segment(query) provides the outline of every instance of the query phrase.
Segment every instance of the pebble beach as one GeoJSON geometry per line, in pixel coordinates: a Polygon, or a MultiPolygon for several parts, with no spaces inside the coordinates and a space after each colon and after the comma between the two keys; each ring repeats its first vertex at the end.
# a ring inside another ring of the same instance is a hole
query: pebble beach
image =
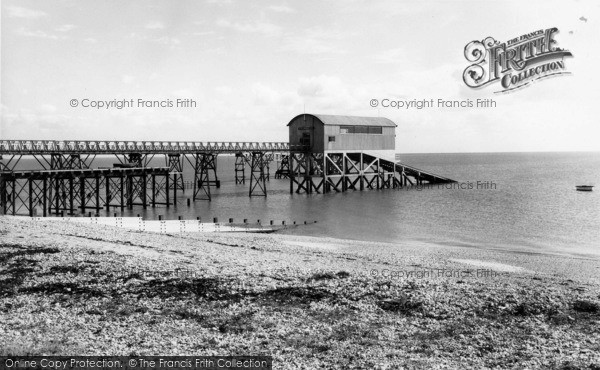
{"type": "Polygon", "coordinates": [[[600,261],[597,256],[523,252],[410,242],[392,244],[275,234],[211,233],[159,234],[124,230],[112,227],[48,221],[37,222],[24,218],[0,217],[0,356],[49,355],[272,355],[275,369],[400,369],[439,368],[510,369],[514,368],[553,369],[600,369],[600,261]]]}

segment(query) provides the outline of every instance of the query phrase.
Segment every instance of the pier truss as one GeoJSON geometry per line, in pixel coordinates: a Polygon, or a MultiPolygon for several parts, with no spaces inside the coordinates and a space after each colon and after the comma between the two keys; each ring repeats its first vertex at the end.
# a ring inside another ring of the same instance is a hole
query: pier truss
{"type": "Polygon", "coordinates": [[[239,152],[235,154],[235,169],[234,167],[235,175],[235,181],[236,185],[239,184],[245,184],[245,166],[247,159],[245,154],[241,152],[239,152]]]}
{"type": "MultiPolygon", "coordinates": [[[[250,183],[249,196],[267,196],[266,183],[270,181],[270,163],[275,161],[276,157],[274,153],[259,151],[254,151],[249,153],[239,152],[235,154],[235,180],[236,184],[245,184],[246,178],[245,170],[246,164],[250,169],[250,183]]],[[[284,154],[280,154],[281,158],[288,156],[284,154]]]]}
{"type": "Polygon", "coordinates": [[[235,155],[235,184],[245,184],[247,180],[245,166],[249,166],[249,196],[267,196],[266,184],[270,179],[270,163],[278,159],[279,164],[274,178],[289,178],[291,193],[321,193],[371,189],[400,188],[404,186],[454,182],[450,179],[423,171],[419,169],[362,152],[336,152],[312,153],[301,147],[291,147],[286,142],[171,142],[149,141],[86,141],[0,140],[0,172],[2,201],[1,206],[5,213],[18,213],[23,206],[29,214],[40,207],[31,206],[38,198],[47,203],[42,207],[44,215],[48,212],[73,212],[77,210],[132,207],[175,203],[178,190],[185,191],[184,168],[186,162],[193,170],[193,200],[212,200],[211,189],[220,187],[217,171],[217,159],[219,155],[235,155]],[[109,170],[91,170],[94,159],[99,155],[116,157],[114,174],[92,171],[111,171],[109,170]],[[22,157],[34,158],[40,168],[24,174],[18,171],[22,157]],[[164,158],[166,175],[157,173],[143,173],[147,169],[152,169],[151,163],[156,157],[164,158]],[[138,175],[118,172],[127,170],[138,171],[138,175]]]}
{"type": "MultiPolygon", "coordinates": [[[[114,155],[118,162],[114,167],[125,168],[149,168],[153,159],[163,156],[170,173],[173,177],[169,185],[171,190],[185,192],[184,166],[186,162],[194,169],[193,200],[211,200],[211,187],[220,188],[220,181],[217,174],[217,158],[219,154],[236,154],[236,182],[241,185],[246,183],[245,166],[252,168],[253,153],[262,152],[260,164],[263,171],[262,179],[270,181],[270,164],[274,159],[274,153],[287,153],[289,146],[286,142],[173,142],[151,141],[65,141],[43,140],[0,140],[0,173],[16,171],[23,157],[35,158],[40,170],[59,170],[90,169],[97,155],[114,155]],[[239,163],[237,154],[240,154],[239,163]]],[[[265,186],[256,187],[256,179],[250,183],[250,196],[256,191],[266,193],[265,186]]],[[[67,192],[68,184],[61,183],[59,192],[67,192]]]]}
{"type": "Polygon", "coordinates": [[[290,155],[283,155],[282,154],[280,163],[276,171],[275,175],[275,179],[285,179],[289,178],[290,171],[289,160],[290,155]]]}
{"type": "Polygon", "coordinates": [[[174,204],[177,189],[169,186],[170,175],[168,167],[162,168],[128,168],[51,170],[12,172],[3,172],[0,177],[0,205],[2,213],[13,215],[46,216],[50,214],[85,214],[89,209],[99,213],[103,208],[108,212],[113,208],[123,210],[138,205],[144,208],[160,205],[170,206],[174,204]]]}
{"type": "Polygon", "coordinates": [[[211,194],[210,187],[211,183],[210,178],[210,172],[213,172],[215,179],[217,178],[216,165],[216,155],[211,153],[201,153],[195,155],[194,170],[195,175],[194,177],[193,196],[193,200],[211,200],[211,194]]]}
{"type": "Polygon", "coordinates": [[[173,174],[174,180],[171,185],[172,189],[174,187],[181,190],[184,193],[185,189],[183,174],[183,162],[181,154],[167,154],[167,166],[169,167],[169,171],[173,174]]]}
{"type": "Polygon", "coordinates": [[[327,193],[332,191],[341,192],[352,190],[399,188],[410,185],[449,183],[454,182],[453,180],[426,172],[400,163],[381,158],[361,152],[320,153],[300,152],[291,152],[289,158],[290,193],[327,193]]]}
{"type": "Polygon", "coordinates": [[[264,153],[259,151],[251,152],[250,163],[250,185],[249,196],[262,196],[267,197],[266,185],[266,181],[268,177],[268,165],[269,159],[265,158],[267,157],[264,153]]]}

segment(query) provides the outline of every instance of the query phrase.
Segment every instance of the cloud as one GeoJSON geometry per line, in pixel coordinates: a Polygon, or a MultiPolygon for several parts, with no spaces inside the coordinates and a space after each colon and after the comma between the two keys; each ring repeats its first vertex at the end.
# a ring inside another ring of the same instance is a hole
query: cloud
{"type": "Polygon", "coordinates": [[[129,38],[138,42],[154,42],[160,44],[169,46],[174,47],[181,44],[181,40],[178,38],[168,36],[154,37],[149,37],[149,36],[133,32],[129,34],[129,38]]]}
{"type": "Polygon", "coordinates": [[[128,84],[132,83],[135,79],[135,77],[130,75],[122,75],[121,78],[122,83],[127,84],[128,84]]]}
{"type": "Polygon", "coordinates": [[[41,113],[50,114],[56,112],[57,110],[56,106],[55,106],[51,104],[42,104],[39,110],[40,110],[41,113]]]}
{"type": "Polygon", "coordinates": [[[181,40],[177,38],[165,36],[152,40],[154,41],[164,45],[172,46],[176,46],[180,44],[181,44],[181,40]]]}
{"type": "Polygon", "coordinates": [[[201,32],[196,32],[190,34],[193,36],[208,36],[213,35],[216,33],[213,31],[199,31],[201,32]]]}
{"type": "Polygon", "coordinates": [[[233,3],[233,1],[231,0],[206,0],[206,3],[212,5],[228,5],[233,3]]]}
{"type": "Polygon", "coordinates": [[[384,51],[378,55],[374,56],[375,63],[385,64],[389,64],[400,63],[407,60],[406,54],[406,50],[402,48],[396,48],[392,49],[384,51]]]}
{"type": "Polygon", "coordinates": [[[178,98],[184,98],[197,99],[198,95],[193,89],[188,88],[185,88],[181,89],[175,90],[171,92],[171,95],[178,98]]]}
{"type": "Polygon", "coordinates": [[[67,32],[75,28],[76,28],[76,26],[71,24],[64,24],[66,25],[62,25],[56,28],[57,31],[62,32],[67,32]]]}
{"type": "Polygon", "coordinates": [[[275,12],[284,13],[294,13],[297,11],[296,10],[286,5],[280,4],[282,5],[277,5],[269,6],[268,9],[275,12]]]}
{"type": "Polygon", "coordinates": [[[45,12],[25,8],[17,6],[7,6],[8,16],[12,18],[35,19],[47,16],[45,12]]]}
{"type": "Polygon", "coordinates": [[[366,93],[363,89],[349,89],[338,76],[320,75],[318,76],[307,77],[299,79],[299,85],[297,91],[298,96],[302,98],[306,106],[307,111],[316,112],[331,113],[335,114],[340,112],[351,113],[359,110],[365,106],[361,103],[368,101],[366,93]]]}
{"type": "Polygon", "coordinates": [[[260,21],[238,23],[240,22],[231,22],[225,19],[219,19],[216,23],[217,26],[234,30],[239,32],[246,33],[258,33],[263,34],[269,36],[276,36],[281,34],[281,27],[271,23],[260,21]]]}
{"type": "Polygon", "coordinates": [[[313,54],[344,53],[345,51],[338,46],[339,40],[343,39],[340,33],[316,27],[305,30],[301,35],[293,34],[286,37],[283,43],[282,50],[296,52],[302,54],[313,54]]]}
{"type": "Polygon", "coordinates": [[[154,21],[145,25],[145,28],[148,29],[154,30],[165,29],[164,24],[158,21],[154,21]]]}
{"type": "Polygon", "coordinates": [[[303,97],[314,97],[323,96],[327,90],[328,93],[333,90],[339,91],[341,86],[341,82],[339,78],[325,75],[321,75],[305,78],[301,78],[299,83],[298,94],[303,97]]]}
{"type": "Polygon", "coordinates": [[[280,100],[281,96],[279,92],[270,87],[260,83],[255,83],[252,87],[252,92],[254,96],[256,104],[263,105],[270,105],[275,103],[280,100]]]}
{"type": "Polygon", "coordinates": [[[223,85],[224,86],[219,86],[215,88],[215,91],[220,94],[225,95],[227,95],[233,92],[233,90],[231,87],[223,85]]]}
{"type": "Polygon", "coordinates": [[[22,36],[39,38],[56,40],[61,39],[65,39],[65,37],[63,36],[59,36],[52,34],[50,34],[40,30],[32,30],[22,27],[15,31],[17,34],[22,36]]]}
{"type": "Polygon", "coordinates": [[[75,127],[69,127],[68,122],[73,118],[68,115],[57,113],[54,106],[49,104],[45,104],[36,109],[21,109],[16,112],[8,112],[8,110],[2,112],[2,124],[5,125],[3,131],[3,135],[16,139],[22,138],[23,139],[30,138],[32,132],[43,137],[48,138],[56,137],[56,132],[66,132],[75,127]]]}

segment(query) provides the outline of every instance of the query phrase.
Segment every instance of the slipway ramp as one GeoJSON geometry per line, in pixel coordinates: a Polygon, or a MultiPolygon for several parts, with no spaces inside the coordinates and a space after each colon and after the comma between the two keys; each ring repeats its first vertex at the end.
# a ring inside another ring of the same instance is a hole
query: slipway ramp
{"type": "MultiPolygon", "coordinates": [[[[407,165],[387,156],[381,156],[381,154],[367,151],[362,153],[362,161],[371,163],[378,160],[379,166],[387,172],[394,172],[400,174],[400,176],[412,185],[421,185],[424,183],[432,184],[455,183],[456,181],[449,178],[407,165]]],[[[348,155],[352,160],[360,161],[360,153],[349,153],[348,155]]]]}

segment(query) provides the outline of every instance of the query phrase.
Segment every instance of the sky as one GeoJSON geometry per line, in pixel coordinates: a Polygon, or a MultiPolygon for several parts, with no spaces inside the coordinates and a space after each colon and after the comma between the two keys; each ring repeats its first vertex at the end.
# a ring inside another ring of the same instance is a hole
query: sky
{"type": "Polygon", "coordinates": [[[600,151],[600,79],[597,67],[600,61],[600,1],[412,1],[378,0],[317,1],[155,0],[108,1],[80,0],[1,0],[0,139],[207,141],[288,141],[287,123],[297,114],[308,113],[387,117],[397,123],[396,152],[406,153],[498,152],[533,151],[600,151]],[[556,43],[574,55],[564,60],[569,75],[541,80],[525,88],[506,94],[494,94],[499,85],[472,90],[462,81],[463,70],[470,65],[463,53],[467,43],[491,36],[502,42],[537,30],[557,27],[556,43]],[[496,101],[496,108],[455,108],[399,109],[381,106],[382,100],[474,100],[490,98],[496,101]],[[138,107],[138,99],[161,102],[187,98],[195,101],[196,107],[138,107]],[[91,108],[92,102],[132,100],[133,107],[91,108]],[[380,103],[374,109],[370,103],[373,98],[380,103]]]}

